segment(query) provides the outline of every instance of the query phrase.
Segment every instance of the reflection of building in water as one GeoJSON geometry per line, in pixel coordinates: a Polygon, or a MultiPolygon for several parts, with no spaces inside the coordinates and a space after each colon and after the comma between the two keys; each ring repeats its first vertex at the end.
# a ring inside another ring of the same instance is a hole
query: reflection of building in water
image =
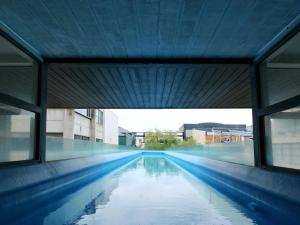
{"type": "Polygon", "coordinates": [[[165,173],[170,175],[173,174],[178,174],[179,170],[175,166],[165,159],[161,157],[154,156],[154,157],[147,156],[142,159],[143,161],[145,170],[149,175],[158,176],[165,173]]]}
{"type": "Polygon", "coordinates": [[[183,133],[184,139],[193,138],[196,142],[198,144],[223,143],[236,142],[246,141],[252,139],[253,137],[252,131],[247,130],[246,124],[231,124],[209,123],[200,123],[198,124],[184,124],[178,129],[183,133]]]}
{"type": "Polygon", "coordinates": [[[109,202],[112,191],[118,187],[118,179],[113,177],[110,180],[106,179],[107,182],[102,186],[105,186],[105,190],[101,192],[100,193],[97,197],[92,200],[89,204],[87,204],[84,210],[84,213],[85,215],[94,214],[96,211],[97,206],[101,205],[105,205],[109,202]]]}
{"type": "MultiPolygon", "coordinates": [[[[101,205],[105,205],[109,202],[111,194],[119,185],[117,175],[116,177],[112,175],[112,176],[103,177],[95,181],[90,185],[85,186],[74,193],[72,193],[72,198],[66,195],[67,201],[58,198],[57,200],[61,202],[52,201],[48,204],[45,204],[45,207],[58,207],[58,208],[45,217],[43,221],[43,224],[59,225],[64,224],[70,224],[71,221],[73,225],[76,224],[76,220],[80,220],[82,216],[95,213],[97,206],[101,205]],[[87,206],[82,210],[78,211],[78,206],[87,206]]],[[[38,208],[37,210],[43,210],[43,208],[38,208]]]]}

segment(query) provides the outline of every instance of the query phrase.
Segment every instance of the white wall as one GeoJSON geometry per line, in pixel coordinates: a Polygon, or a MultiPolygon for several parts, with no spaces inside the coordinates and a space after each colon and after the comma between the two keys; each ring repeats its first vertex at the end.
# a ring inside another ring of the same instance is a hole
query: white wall
{"type": "Polygon", "coordinates": [[[75,135],[79,135],[87,137],[90,137],[91,135],[90,128],[91,130],[91,119],[88,118],[82,115],[75,112],[75,119],[74,124],[75,122],[74,129],[74,133],[75,135]]]}
{"type": "Polygon", "coordinates": [[[64,129],[64,114],[65,110],[63,109],[48,109],[47,112],[47,121],[46,132],[49,133],[63,133],[64,129]]]}
{"type": "Polygon", "coordinates": [[[93,142],[95,138],[102,139],[104,143],[114,144],[118,144],[118,117],[110,110],[103,110],[103,127],[99,124],[95,122],[95,119],[91,119],[84,116],[75,112],[74,109],[47,109],[47,133],[62,133],[64,138],[69,138],[73,139],[75,135],[79,135],[83,136],[90,137],[93,142]]]}
{"type": "Polygon", "coordinates": [[[103,117],[104,122],[103,126],[104,134],[103,142],[105,143],[112,144],[118,144],[118,118],[111,110],[105,109],[104,112],[104,119],[103,117]]]}

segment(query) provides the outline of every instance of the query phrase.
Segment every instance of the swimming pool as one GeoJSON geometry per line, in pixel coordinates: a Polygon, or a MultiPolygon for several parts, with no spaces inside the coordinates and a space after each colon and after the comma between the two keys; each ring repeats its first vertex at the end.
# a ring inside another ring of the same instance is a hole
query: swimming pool
{"type": "MultiPolygon", "coordinates": [[[[258,206],[254,203],[232,200],[226,192],[214,186],[207,180],[202,180],[185,170],[183,165],[162,154],[145,154],[118,165],[117,169],[110,168],[110,173],[100,175],[72,185],[66,189],[62,188],[46,194],[42,194],[31,199],[27,199],[24,203],[16,201],[0,206],[2,224],[42,225],[61,225],[65,224],[80,225],[102,225],[146,225],[150,224],[173,225],[196,225],[200,224],[215,225],[235,224],[239,225],[258,224],[267,225],[282,224],[287,221],[287,224],[294,224],[292,220],[278,220],[274,217],[264,213],[264,208],[258,206]]],[[[29,190],[28,194],[33,193],[29,190]]]]}

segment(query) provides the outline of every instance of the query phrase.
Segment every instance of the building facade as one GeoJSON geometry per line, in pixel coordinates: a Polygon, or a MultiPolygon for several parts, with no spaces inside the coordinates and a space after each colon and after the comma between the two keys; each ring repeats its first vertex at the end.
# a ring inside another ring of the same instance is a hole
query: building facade
{"type": "Polygon", "coordinates": [[[52,136],[61,137],[69,139],[77,139],[93,141],[106,143],[111,144],[118,144],[118,119],[116,115],[110,110],[106,109],[47,109],[47,135],[52,136]]]}
{"type": "Polygon", "coordinates": [[[121,127],[119,127],[119,145],[130,146],[135,146],[135,137],[134,133],[127,130],[121,127]]]}
{"type": "Polygon", "coordinates": [[[249,140],[253,138],[252,131],[247,130],[246,124],[231,124],[209,123],[199,123],[197,124],[183,124],[179,129],[180,132],[183,132],[184,139],[193,138],[197,144],[203,144],[222,143],[239,142],[249,140]]]}

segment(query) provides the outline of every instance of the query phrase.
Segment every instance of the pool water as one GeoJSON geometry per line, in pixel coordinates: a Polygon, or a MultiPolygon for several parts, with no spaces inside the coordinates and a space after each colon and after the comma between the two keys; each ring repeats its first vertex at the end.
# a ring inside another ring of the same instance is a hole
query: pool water
{"type": "MultiPolygon", "coordinates": [[[[207,184],[180,168],[171,161],[161,156],[143,156],[103,177],[94,181],[60,194],[55,197],[46,199],[43,204],[36,204],[33,211],[26,213],[14,212],[17,216],[11,221],[4,224],[41,225],[64,225],[68,224],[77,225],[173,225],[225,225],[234,224],[238,225],[263,224],[270,224],[248,208],[238,204],[230,199],[207,184]]],[[[17,211],[22,209],[14,209],[17,211]]]]}
{"type": "Polygon", "coordinates": [[[160,224],[167,225],[176,224],[180,225],[185,224],[205,224],[209,225],[218,224],[238,224],[240,225],[255,224],[252,220],[243,215],[229,200],[203,183],[197,180],[177,167],[169,161],[163,158],[147,156],[136,161],[123,170],[111,176],[117,183],[114,189],[110,189],[110,194],[105,198],[101,195],[93,201],[96,202],[89,206],[93,213],[85,213],[73,224],[83,225],[87,224],[120,225],[160,224]]]}

